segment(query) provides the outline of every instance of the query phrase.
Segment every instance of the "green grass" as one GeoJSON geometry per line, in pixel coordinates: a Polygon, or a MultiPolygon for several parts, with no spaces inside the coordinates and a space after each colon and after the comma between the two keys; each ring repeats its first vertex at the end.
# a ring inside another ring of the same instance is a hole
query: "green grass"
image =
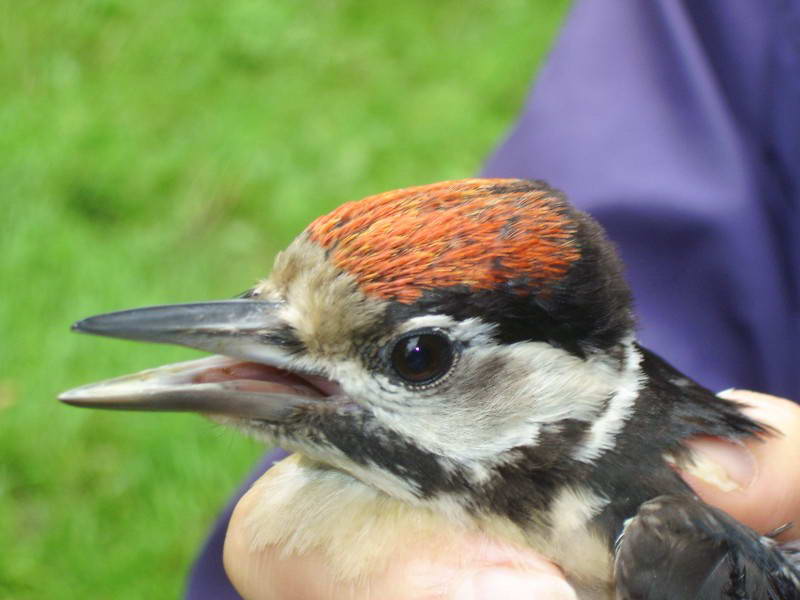
{"type": "Polygon", "coordinates": [[[0,425],[0,599],[171,598],[179,596],[191,558],[220,505],[263,449],[197,417],[90,412],[58,405],[54,396],[68,387],[191,356],[190,351],[78,336],[68,332],[71,321],[95,313],[148,304],[232,297],[268,272],[272,256],[314,217],[345,201],[392,188],[472,175],[511,122],[567,6],[565,0],[457,0],[396,2],[248,0],[174,2],[103,0],[20,2],[0,0],[0,425]]]}

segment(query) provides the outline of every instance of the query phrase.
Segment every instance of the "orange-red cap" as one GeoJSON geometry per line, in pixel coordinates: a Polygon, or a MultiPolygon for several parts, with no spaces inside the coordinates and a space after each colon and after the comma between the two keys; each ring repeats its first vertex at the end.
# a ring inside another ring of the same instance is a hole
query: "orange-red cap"
{"type": "Polygon", "coordinates": [[[477,290],[489,290],[513,279],[525,278],[543,291],[562,279],[571,265],[581,257],[575,241],[575,227],[560,196],[541,183],[511,179],[466,179],[391,191],[346,204],[312,222],[307,231],[310,238],[328,251],[330,259],[340,268],[354,276],[365,293],[383,299],[413,304],[426,290],[460,285],[477,290]]]}

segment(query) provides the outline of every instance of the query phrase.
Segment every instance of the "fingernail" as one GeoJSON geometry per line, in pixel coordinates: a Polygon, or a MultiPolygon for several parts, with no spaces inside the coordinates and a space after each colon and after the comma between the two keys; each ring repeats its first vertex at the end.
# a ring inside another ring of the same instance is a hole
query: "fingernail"
{"type": "Polygon", "coordinates": [[[746,445],[715,438],[699,438],[690,441],[689,445],[693,451],[694,464],[687,465],[684,470],[725,492],[747,489],[754,482],[757,472],[757,462],[746,445]]]}
{"type": "MultiPolygon", "coordinates": [[[[718,438],[709,437],[691,439],[688,443],[693,452],[694,464],[680,465],[680,469],[725,492],[746,490],[755,480],[758,470],[758,464],[747,445],[718,438]]],[[[732,400],[736,399],[737,391],[734,387],[718,392],[719,397],[732,400]]]]}
{"type": "Polygon", "coordinates": [[[550,600],[577,600],[576,594],[572,587],[562,578],[552,575],[527,573],[505,568],[494,568],[475,572],[460,584],[455,591],[452,600],[496,600],[500,598],[507,600],[528,600],[541,597],[550,600]]]}

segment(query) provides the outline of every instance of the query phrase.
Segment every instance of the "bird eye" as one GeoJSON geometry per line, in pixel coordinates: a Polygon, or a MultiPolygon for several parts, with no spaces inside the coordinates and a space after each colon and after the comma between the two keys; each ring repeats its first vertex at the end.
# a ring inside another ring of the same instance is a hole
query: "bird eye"
{"type": "Polygon", "coordinates": [[[400,377],[406,381],[415,385],[430,384],[444,376],[449,372],[454,360],[454,353],[453,346],[449,338],[439,332],[415,332],[399,339],[394,345],[391,355],[391,363],[393,368],[400,377]]]}

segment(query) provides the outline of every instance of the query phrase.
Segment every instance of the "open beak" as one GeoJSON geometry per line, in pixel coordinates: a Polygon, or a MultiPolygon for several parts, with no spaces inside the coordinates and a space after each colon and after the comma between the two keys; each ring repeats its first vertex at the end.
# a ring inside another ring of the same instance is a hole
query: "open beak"
{"type": "Polygon", "coordinates": [[[72,389],[60,395],[59,400],[71,405],[106,409],[160,411],[187,411],[279,422],[289,418],[298,407],[329,400],[340,392],[337,384],[320,376],[286,370],[291,358],[289,349],[296,345],[289,328],[279,315],[282,304],[255,300],[230,300],[225,301],[156,306],[92,316],[73,325],[75,331],[133,340],[180,345],[216,353],[216,356],[168,365],[72,389]]]}

